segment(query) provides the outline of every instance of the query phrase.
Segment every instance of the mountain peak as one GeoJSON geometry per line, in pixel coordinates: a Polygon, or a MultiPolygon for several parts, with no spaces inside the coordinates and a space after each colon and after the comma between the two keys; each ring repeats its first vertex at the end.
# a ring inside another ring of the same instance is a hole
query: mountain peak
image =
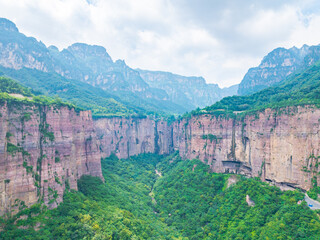
{"type": "Polygon", "coordinates": [[[14,23],[9,20],[5,18],[0,18],[0,30],[11,31],[18,32],[18,29],[14,23]]]}
{"type": "Polygon", "coordinates": [[[59,50],[56,46],[52,45],[47,48],[52,51],[59,52],[59,50]]]}
{"type": "Polygon", "coordinates": [[[106,59],[111,62],[112,62],[112,60],[110,56],[107,52],[105,48],[101,46],[95,45],[91,45],[84,43],[75,43],[73,44],[67,48],[67,50],[78,56],[83,58],[87,56],[92,56],[101,57],[106,59]]]}

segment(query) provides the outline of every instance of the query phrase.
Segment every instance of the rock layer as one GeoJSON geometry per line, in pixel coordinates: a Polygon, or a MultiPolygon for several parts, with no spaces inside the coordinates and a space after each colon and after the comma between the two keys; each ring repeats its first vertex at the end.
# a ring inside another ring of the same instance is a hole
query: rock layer
{"type": "Polygon", "coordinates": [[[148,119],[122,119],[118,118],[102,119],[95,121],[98,136],[101,142],[100,147],[105,157],[113,152],[119,157],[124,158],[146,152],[165,154],[178,150],[184,159],[190,159],[197,158],[210,165],[212,171],[221,173],[232,172],[260,178],[264,180],[306,189],[312,187],[311,179],[318,175],[318,161],[320,154],[320,110],[312,107],[290,107],[279,110],[273,110],[269,109],[243,118],[231,119],[206,115],[195,116],[190,119],[185,119],[175,122],[170,125],[164,121],[155,121],[148,119]]]}
{"type": "Polygon", "coordinates": [[[204,115],[185,120],[175,124],[174,148],[180,151],[180,155],[187,159],[197,158],[209,164],[214,172],[231,172],[243,174],[254,177],[259,177],[264,180],[287,184],[304,189],[309,189],[311,186],[311,181],[312,177],[317,177],[318,173],[318,156],[320,156],[320,110],[312,107],[290,107],[280,110],[272,110],[268,109],[238,120],[219,118],[204,115]]]}
{"type": "Polygon", "coordinates": [[[97,140],[90,111],[86,111],[77,113],[72,109],[66,107],[58,108],[46,106],[25,105],[10,103],[11,104],[4,103],[0,108],[0,214],[14,210],[21,205],[31,205],[39,201],[43,201],[50,207],[55,207],[62,199],[63,192],[66,188],[77,189],[77,181],[82,175],[87,174],[102,177],[99,146],[97,140]]]}
{"type": "Polygon", "coordinates": [[[103,157],[109,156],[112,152],[120,158],[127,158],[130,156],[137,155],[143,153],[148,153],[169,154],[172,150],[172,130],[166,121],[155,121],[148,118],[104,118],[95,121],[95,128],[97,132],[97,136],[100,141],[100,147],[103,157]]]}
{"type": "Polygon", "coordinates": [[[259,177],[263,180],[286,186],[296,187],[307,190],[312,186],[312,181],[320,184],[318,164],[320,157],[320,109],[309,106],[301,107],[291,107],[275,110],[269,109],[242,117],[233,118],[217,117],[206,114],[178,120],[170,124],[163,120],[155,120],[148,118],[104,118],[93,121],[90,112],[76,112],[66,107],[60,108],[31,105],[27,106],[4,104],[0,109],[0,191],[1,195],[0,202],[1,214],[16,208],[24,203],[30,205],[42,200],[51,207],[55,207],[62,199],[63,191],[67,188],[77,189],[77,180],[84,174],[102,177],[100,159],[114,153],[121,158],[126,158],[143,153],[169,154],[177,150],[184,159],[190,159],[197,158],[208,164],[213,172],[242,174],[252,177],[259,177]]]}

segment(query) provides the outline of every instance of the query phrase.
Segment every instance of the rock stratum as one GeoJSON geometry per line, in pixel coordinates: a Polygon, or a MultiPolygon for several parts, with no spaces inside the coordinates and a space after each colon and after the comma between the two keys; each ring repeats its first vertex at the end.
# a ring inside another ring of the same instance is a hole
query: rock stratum
{"type": "Polygon", "coordinates": [[[11,212],[16,210],[23,205],[29,206],[38,202],[43,202],[51,208],[56,207],[62,200],[63,193],[66,188],[77,189],[77,181],[83,174],[97,176],[102,178],[99,145],[96,136],[90,111],[75,112],[75,110],[64,107],[59,108],[52,106],[23,105],[19,103],[11,103],[3,102],[0,107],[0,214],[11,212]]]}
{"type": "Polygon", "coordinates": [[[236,119],[203,115],[195,116],[189,119],[185,119],[168,124],[164,121],[154,121],[147,118],[143,119],[128,119],[114,118],[97,120],[94,124],[101,144],[100,148],[105,156],[115,153],[118,157],[123,158],[142,153],[152,153],[167,154],[177,150],[183,158],[188,159],[198,158],[209,165],[213,172],[226,173],[236,173],[254,177],[259,177],[263,180],[307,190],[311,187],[313,178],[317,179],[318,169],[318,161],[320,154],[320,110],[310,106],[308,107],[289,107],[278,110],[267,109],[257,113],[236,119]]]}

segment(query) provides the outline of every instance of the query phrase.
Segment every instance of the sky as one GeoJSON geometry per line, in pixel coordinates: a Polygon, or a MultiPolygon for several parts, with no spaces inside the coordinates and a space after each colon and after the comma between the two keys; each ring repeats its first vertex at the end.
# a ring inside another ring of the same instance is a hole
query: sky
{"type": "Polygon", "coordinates": [[[277,47],[300,47],[304,44],[313,45],[320,45],[320,1],[313,0],[206,0],[69,0],[0,0],[0,17],[4,17],[14,22],[23,34],[34,37],[48,46],[55,45],[61,50],[76,42],[80,42],[104,46],[113,60],[122,59],[132,68],[167,71],[187,76],[203,76],[208,83],[217,83],[221,87],[226,87],[240,82],[250,67],[258,66],[264,56],[277,47]]]}

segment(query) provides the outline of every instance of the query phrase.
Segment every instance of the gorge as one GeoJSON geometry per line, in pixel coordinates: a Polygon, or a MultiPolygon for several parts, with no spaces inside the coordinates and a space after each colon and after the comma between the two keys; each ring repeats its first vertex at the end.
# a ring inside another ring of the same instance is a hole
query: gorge
{"type": "Polygon", "coordinates": [[[267,109],[253,114],[241,115],[241,113],[234,118],[222,115],[218,117],[205,113],[188,118],[184,118],[171,122],[146,118],[102,118],[93,120],[89,111],[76,111],[67,107],[15,105],[6,102],[1,105],[1,153],[1,205],[2,213],[10,210],[13,205],[18,206],[16,198],[29,206],[41,199],[51,207],[55,207],[62,199],[62,195],[65,188],[77,189],[77,180],[83,175],[89,175],[102,177],[100,159],[109,156],[113,153],[120,158],[126,158],[143,153],[170,154],[177,150],[183,159],[199,159],[210,166],[211,171],[221,173],[235,173],[253,177],[258,177],[263,180],[307,190],[311,188],[314,178],[319,185],[318,173],[320,117],[320,110],[312,106],[295,106],[278,109],[267,109]]]}

